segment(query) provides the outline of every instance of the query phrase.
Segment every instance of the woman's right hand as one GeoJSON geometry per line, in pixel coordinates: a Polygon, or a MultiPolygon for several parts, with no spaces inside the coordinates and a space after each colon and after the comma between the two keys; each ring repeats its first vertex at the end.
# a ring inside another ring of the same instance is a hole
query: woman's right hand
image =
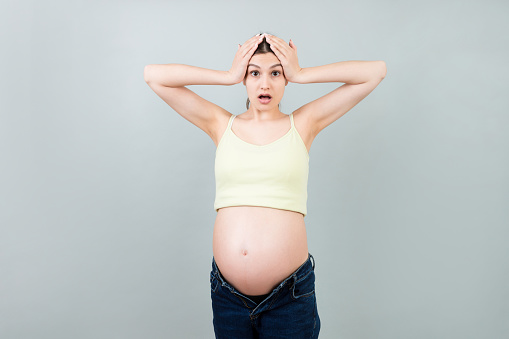
{"type": "Polygon", "coordinates": [[[239,46],[237,51],[231,68],[228,72],[231,78],[231,82],[234,84],[240,83],[244,79],[249,61],[256,50],[258,46],[263,40],[263,35],[259,34],[247,40],[244,44],[239,46]]]}

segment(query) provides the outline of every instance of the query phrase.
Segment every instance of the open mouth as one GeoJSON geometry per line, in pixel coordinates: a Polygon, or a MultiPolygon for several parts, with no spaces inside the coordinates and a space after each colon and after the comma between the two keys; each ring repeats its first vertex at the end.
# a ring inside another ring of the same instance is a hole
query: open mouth
{"type": "Polygon", "coordinates": [[[264,104],[268,104],[271,101],[272,97],[268,94],[262,94],[258,96],[260,103],[264,104]]]}
{"type": "Polygon", "coordinates": [[[271,96],[267,94],[262,94],[258,97],[261,99],[271,99],[271,96]]]}

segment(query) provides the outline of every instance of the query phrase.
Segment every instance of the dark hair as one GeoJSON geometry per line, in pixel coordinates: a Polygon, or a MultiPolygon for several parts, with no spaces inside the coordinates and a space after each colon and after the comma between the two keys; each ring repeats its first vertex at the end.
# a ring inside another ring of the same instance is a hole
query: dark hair
{"type": "MultiPolygon", "coordinates": [[[[270,47],[270,44],[267,42],[265,36],[262,41],[258,46],[258,47],[252,55],[261,54],[271,53],[275,55],[275,54],[270,47]]],[[[249,109],[250,102],[249,98],[247,98],[246,105],[246,109],[249,109]]]]}
{"type": "Polygon", "coordinates": [[[260,54],[271,53],[275,54],[270,47],[270,44],[267,42],[265,36],[262,41],[258,46],[253,55],[260,54]]]}

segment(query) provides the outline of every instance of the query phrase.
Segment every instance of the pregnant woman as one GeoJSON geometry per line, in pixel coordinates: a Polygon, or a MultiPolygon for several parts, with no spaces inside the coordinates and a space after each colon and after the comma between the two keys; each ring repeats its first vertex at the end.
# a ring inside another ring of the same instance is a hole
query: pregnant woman
{"type": "Polygon", "coordinates": [[[300,68],[295,44],[290,40],[289,44],[274,35],[258,34],[239,46],[229,71],[220,71],[180,64],[146,65],[144,72],[145,80],[155,93],[183,117],[209,135],[217,147],[215,162],[216,194],[214,205],[217,215],[214,226],[212,269],[210,277],[214,332],[217,338],[239,339],[258,338],[317,338],[320,330],[320,319],[318,314],[315,289],[314,258],[309,252],[304,218],[307,213],[307,190],[310,146],[318,133],[345,114],[375,89],[386,75],[385,61],[347,61],[307,68],[300,68]],[[190,85],[233,85],[241,82],[245,85],[248,97],[245,112],[235,115],[199,96],[186,87],[190,85]],[[304,84],[330,82],[345,83],[333,91],[287,114],[281,112],[279,106],[288,82],[304,84]]]}

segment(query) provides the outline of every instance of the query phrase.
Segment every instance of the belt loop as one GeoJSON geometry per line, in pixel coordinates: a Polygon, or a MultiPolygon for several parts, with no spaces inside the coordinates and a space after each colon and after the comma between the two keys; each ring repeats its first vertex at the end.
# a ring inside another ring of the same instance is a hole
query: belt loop
{"type": "Polygon", "coordinates": [[[312,258],[312,265],[314,271],[315,268],[315,262],[314,258],[310,253],[309,256],[311,260],[312,258]]]}

